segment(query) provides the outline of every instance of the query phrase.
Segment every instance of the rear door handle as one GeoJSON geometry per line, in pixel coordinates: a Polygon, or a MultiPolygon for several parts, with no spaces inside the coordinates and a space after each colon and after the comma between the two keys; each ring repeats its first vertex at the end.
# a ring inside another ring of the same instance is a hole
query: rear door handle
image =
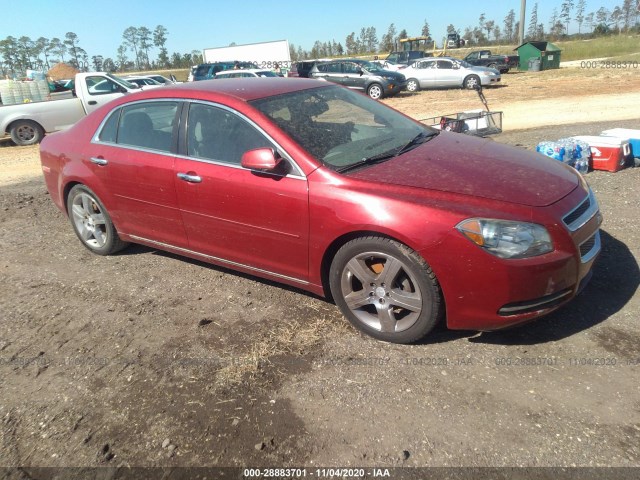
{"type": "Polygon", "coordinates": [[[86,102],[90,105],[96,105],[97,103],[97,101],[93,100],[86,102]]]}
{"type": "Polygon", "coordinates": [[[93,163],[102,166],[104,166],[108,164],[108,162],[106,159],[94,157],[91,157],[90,160],[93,163]]]}
{"type": "Polygon", "coordinates": [[[185,173],[178,173],[177,176],[182,180],[191,183],[200,183],[202,180],[200,176],[187,174],[185,173]]]}

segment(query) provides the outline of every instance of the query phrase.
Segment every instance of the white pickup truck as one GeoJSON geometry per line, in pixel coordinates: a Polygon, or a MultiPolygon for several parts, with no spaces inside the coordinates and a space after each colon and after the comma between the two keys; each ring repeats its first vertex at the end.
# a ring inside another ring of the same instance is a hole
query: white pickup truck
{"type": "Polygon", "coordinates": [[[10,139],[18,145],[31,145],[39,142],[45,134],[68,128],[89,113],[115,98],[124,94],[140,90],[139,86],[108,73],[98,72],[78,73],[75,78],[75,97],[43,101],[0,106],[0,141],[10,139]]]}

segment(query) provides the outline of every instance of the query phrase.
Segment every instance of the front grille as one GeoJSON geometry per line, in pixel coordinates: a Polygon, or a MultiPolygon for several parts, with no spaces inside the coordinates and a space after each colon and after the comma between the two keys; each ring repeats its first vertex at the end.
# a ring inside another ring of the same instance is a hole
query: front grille
{"type": "Polygon", "coordinates": [[[568,226],[570,226],[584,214],[588,210],[591,205],[590,197],[587,197],[579,206],[563,218],[563,222],[568,226]]]}

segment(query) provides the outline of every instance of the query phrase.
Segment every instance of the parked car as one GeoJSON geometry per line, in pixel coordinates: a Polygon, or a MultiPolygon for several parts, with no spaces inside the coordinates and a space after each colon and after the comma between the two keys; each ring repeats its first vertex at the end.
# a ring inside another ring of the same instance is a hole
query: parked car
{"type": "Polygon", "coordinates": [[[485,66],[499,70],[501,74],[509,73],[508,72],[510,68],[517,68],[519,64],[519,56],[517,55],[512,56],[504,55],[493,55],[490,50],[481,50],[469,53],[464,59],[467,63],[476,66],[485,66]]]}
{"type": "Polygon", "coordinates": [[[352,89],[361,90],[367,93],[371,98],[376,99],[394,95],[405,89],[406,85],[406,80],[404,75],[400,73],[383,69],[378,65],[368,61],[357,59],[342,59],[314,65],[310,72],[310,77],[323,80],[334,82],[352,89]]]}
{"type": "Polygon", "coordinates": [[[304,60],[306,61],[293,62],[290,69],[287,74],[288,77],[298,77],[309,78],[309,74],[311,70],[316,63],[321,62],[321,60],[304,60]]]}
{"type": "Polygon", "coordinates": [[[501,74],[496,70],[483,67],[475,67],[463,61],[448,57],[441,57],[421,60],[401,71],[407,79],[407,91],[415,92],[421,89],[448,87],[466,88],[471,89],[478,85],[486,86],[498,84],[501,80],[501,74]]]}
{"type": "Polygon", "coordinates": [[[141,87],[159,87],[164,85],[164,83],[161,83],[153,79],[146,76],[128,76],[123,78],[128,82],[132,83],[141,87]]]}
{"type": "MultiPolygon", "coordinates": [[[[46,137],[41,145],[42,170],[50,198],[68,217],[82,245],[98,255],[114,254],[131,241],[226,267],[331,297],[353,325],[376,338],[393,342],[413,342],[428,334],[442,318],[451,329],[491,330],[525,322],[555,310],[577,295],[589,278],[600,247],[599,229],[601,218],[595,196],[579,173],[565,164],[533,152],[459,134],[434,130],[358,93],[330,83],[304,79],[245,78],[153,89],[123,96],[64,131],[46,137]]],[[[53,238],[51,249],[62,240],[53,238]]]]}
{"type": "Polygon", "coordinates": [[[177,81],[176,77],[172,74],[169,76],[172,78],[167,78],[162,75],[158,74],[150,74],[146,75],[141,75],[141,76],[152,79],[159,83],[167,85],[171,85],[180,83],[182,83],[177,81]]]}
{"type": "Polygon", "coordinates": [[[220,72],[218,72],[215,76],[216,79],[227,78],[237,78],[268,77],[278,77],[280,76],[271,70],[265,69],[240,69],[238,70],[227,70],[220,72]]]}
{"type": "Polygon", "coordinates": [[[212,79],[215,77],[216,73],[229,69],[233,69],[236,64],[231,61],[227,62],[223,62],[205,63],[198,65],[193,74],[193,81],[198,81],[212,79]]]}

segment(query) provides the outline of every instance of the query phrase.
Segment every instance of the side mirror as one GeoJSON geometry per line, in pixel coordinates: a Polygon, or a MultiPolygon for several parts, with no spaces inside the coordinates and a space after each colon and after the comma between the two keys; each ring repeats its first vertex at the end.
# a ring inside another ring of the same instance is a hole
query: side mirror
{"type": "Polygon", "coordinates": [[[249,150],[242,155],[241,162],[241,167],[251,170],[255,170],[269,172],[274,170],[278,167],[282,160],[282,159],[275,157],[274,151],[270,148],[258,148],[260,149],[249,150]]]}

